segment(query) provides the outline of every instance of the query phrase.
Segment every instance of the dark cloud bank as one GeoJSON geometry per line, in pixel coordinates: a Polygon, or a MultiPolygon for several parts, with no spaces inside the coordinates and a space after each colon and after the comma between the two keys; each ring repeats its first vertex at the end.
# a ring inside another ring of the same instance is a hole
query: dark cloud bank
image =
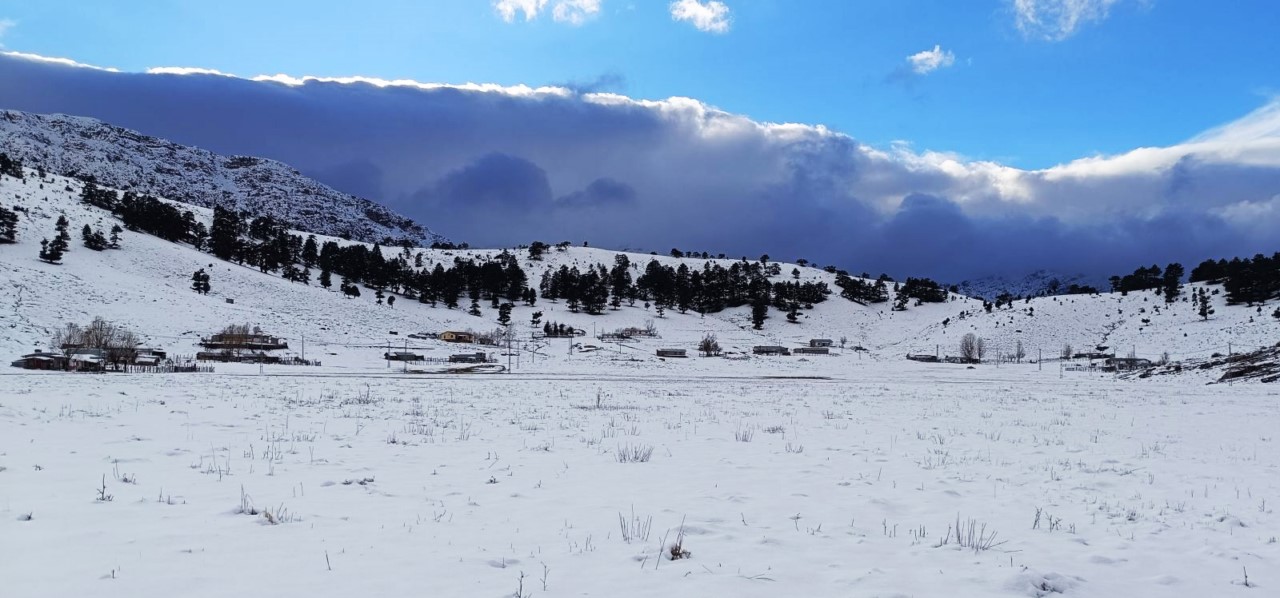
{"type": "Polygon", "coordinates": [[[931,276],[948,280],[1045,268],[1098,275],[1148,263],[1280,250],[1280,109],[1274,104],[1181,146],[1138,150],[1121,156],[1085,159],[1047,170],[1029,171],[900,147],[876,149],[820,127],[762,124],[685,99],[649,102],[567,88],[536,90],[316,81],[290,84],[213,75],[119,73],[8,55],[0,56],[0,108],[86,116],[221,153],[257,155],[281,160],[341,190],[378,200],[455,239],[482,245],[589,240],[593,245],[661,251],[679,249],[816,261],[862,271],[931,276]]]}

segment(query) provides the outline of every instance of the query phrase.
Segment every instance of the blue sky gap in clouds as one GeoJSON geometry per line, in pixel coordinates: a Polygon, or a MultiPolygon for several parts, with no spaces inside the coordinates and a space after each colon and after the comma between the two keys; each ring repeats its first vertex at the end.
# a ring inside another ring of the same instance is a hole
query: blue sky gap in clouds
{"type": "Polygon", "coordinates": [[[1260,1],[1213,8],[1167,0],[1023,0],[974,3],[733,2],[692,4],[578,0],[520,2],[508,20],[501,2],[372,3],[358,15],[325,10],[327,3],[206,6],[183,2],[131,3],[69,11],[66,2],[17,3],[0,0],[0,42],[12,51],[59,56],[120,68],[114,73],[10,56],[0,59],[0,107],[84,115],[225,153],[257,154],[284,160],[339,188],[381,200],[456,238],[487,244],[586,238],[608,245],[773,254],[950,279],[1042,267],[1076,270],[1276,249],[1280,224],[1280,111],[1273,102],[1275,40],[1261,29],[1277,9],[1260,1]],[[436,88],[313,81],[298,86],[207,75],[139,74],[156,66],[193,67],[248,75],[274,73],[530,85],[522,89],[436,88]],[[496,208],[514,215],[499,227],[486,215],[496,208]],[[822,122],[828,126],[768,125],[764,122],[822,122]]]}

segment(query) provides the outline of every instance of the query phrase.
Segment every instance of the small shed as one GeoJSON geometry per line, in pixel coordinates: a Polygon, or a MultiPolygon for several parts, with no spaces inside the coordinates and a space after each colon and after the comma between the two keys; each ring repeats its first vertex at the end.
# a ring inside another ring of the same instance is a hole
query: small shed
{"type": "Polygon", "coordinates": [[[760,355],[777,355],[788,356],[792,354],[788,348],[780,346],[753,346],[753,354],[760,355]]]}
{"type": "Polygon", "coordinates": [[[1148,359],[1132,357],[1127,357],[1123,358],[1117,357],[1108,358],[1104,363],[1104,369],[1113,369],[1117,371],[1132,371],[1146,369],[1153,366],[1152,361],[1148,359]]]}
{"type": "Polygon", "coordinates": [[[658,357],[667,358],[687,358],[687,353],[685,349],[657,349],[656,354],[658,357]]]}
{"type": "Polygon", "coordinates": [[[826,355],[830,354],[830,348],[825,346],[821,347],[809,346],[811,347],[804,347],[798,348],[793,351],[795,354],[814,355],[826,355]]]}
{"type": "Polygon", "coordinates": [[[831,339],[811,339],[809,342],[809,348],[829,348],[834,346],[834,341],[831,339]]]}
{"type": "Polygon", "coordinates": [[[46,353],[39,350],[30,354],[24,355],[18,359],[11,362],[11,366],[31,370],[63,370],[67,362],[64,355],[52,353],[46,353]]]}
{"type": "Polygon", "coordinates": [[[472,353],[454,354],[449,357],[449,363],[488,363],[488,357],[486,353],[481,352],[472,353]]]}
{"type": "Polygon", "coordinates": [[[417,362],[424,361],[424,356],[415,353],[404,351],[392,352],[384,353],[384,359],[389,361],[412,362],[417,362]]]}
{"type": "Polygon", "coordinates": [[[929,363],[937,363],[941,361],[937,355],[933,354],[908,354],[906,358],[913,361],[929,363]]]}

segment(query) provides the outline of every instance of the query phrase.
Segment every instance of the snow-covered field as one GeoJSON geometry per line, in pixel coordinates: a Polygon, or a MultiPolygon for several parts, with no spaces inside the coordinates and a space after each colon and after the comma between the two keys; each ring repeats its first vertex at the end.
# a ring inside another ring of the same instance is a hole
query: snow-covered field
{"type": "Polygon", "coordinates": [[[1205,385],[1069,376],[1028,365],[970,370],[853,361],[840,379],[684,376],[428,376],[264,374],[164,375],[67,375],[5,372],[0,384],[0,562],[5,596],[514,596],[1029,596],[1263,596],[1280,589],[1280,521],[1273,515],[1280,493],[1277,391],[1266,385],[1205,385]],[[688,559],[670,560],[670,548],[682,531],[688,559]],[[620,462],[620,455],[651,450],[648,462],[620,462]]]}

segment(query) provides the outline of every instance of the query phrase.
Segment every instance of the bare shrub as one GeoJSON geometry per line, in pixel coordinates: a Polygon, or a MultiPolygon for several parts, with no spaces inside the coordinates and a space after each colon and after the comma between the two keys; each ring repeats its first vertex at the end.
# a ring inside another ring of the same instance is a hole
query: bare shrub
{"type": "Polygon", "coordinates": [[[652,455],[654,448],[652,445],[619,445],[615,454],[616,460],[620,463],[641,463],[648,462],[652,455]]]}

